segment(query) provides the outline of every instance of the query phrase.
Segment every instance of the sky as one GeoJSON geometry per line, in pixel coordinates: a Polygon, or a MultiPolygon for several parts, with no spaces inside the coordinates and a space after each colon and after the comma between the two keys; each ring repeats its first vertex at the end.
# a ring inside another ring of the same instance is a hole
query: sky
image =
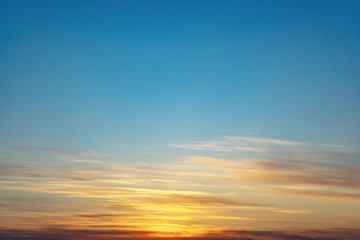
{"type": "Polygon", "coordinates": [[[45,1],[2,0],[0,7],[0,239],[50,239],[55,240],[88,239],[215,239],[269,240],[278,239],[336,240],[360,238],[360,28],[359,1],[344,0],[290,1],[271,0],[237,1],[202,0],[184,1],[167,0],[45,1]]]}

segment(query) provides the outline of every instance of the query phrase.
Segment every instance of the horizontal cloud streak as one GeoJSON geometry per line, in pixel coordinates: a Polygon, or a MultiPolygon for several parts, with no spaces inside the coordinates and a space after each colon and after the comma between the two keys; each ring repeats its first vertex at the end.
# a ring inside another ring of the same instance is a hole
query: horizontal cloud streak
{"type": "Polygon", "coordinates": [[[266,144],[279,145],[298,146],[303,145],[303,144],[298,142],[288,141],[276,139],[261,138],[251,137],[242,137],[226,136],[225,138],[232,141],[245,142],[247,142],[257,144],[266,144]]]}
{"type": "Polygon", "coordinates": [[[315,144],[305,143],[275,139],[248,137],[225,136],[221,140],[185,143],[170,144],[170,147],[182,149],[187,149],[200,151],[232,153],[238,153],[243,152],[247,154],[254,154],[260,156],[267,156],[279,158],[283,158],[297,160],[323,160],[330,161],[347,160],[355,162],[360,158],[360,150],[356,148],[347,146],[332,144],[315,144]]]}
{"type": "MultiPolygon", "coordinates": [[[[329,230],[316,231],[312,230],[302,231],[243,231],[231,230],[220,232],[215,232],[203,234],[201,236],[189,237],[178,237],[174,236],[170,239],[176,240],[231,240],[235,239],[244,240],[313,240],[349,240],[358,239],[360,236],[360,229],[327,229],[329,230]]],[[[6,240],[14,239],[23,240],[54,240],[87,239],[94,240],[92,239],[102,240],[100,239],[143,240],[147,239],[152,240],[165,240],[170,238],[166,237],[153,237],[158,234],[151,232],[139,231],[121,230],[106,230],[84,229],[85,230],[68,229],[50,228],[52,229],[34,230],[16,230],[0,229],[0,238],[6,240]]]]}
{"type": "Polygon", "coordinates": [[[101,155],[100,153],[93,150],[77,150],[67,149],[53,148],[37,146],[28,146],[26,147],[9,147],[8,149],[12,151],[19,152],[27,152],[38,151],[51,152],[68,155],[82,156],[87,157],[100,157],[101,155]]]}
{"type": "Polygon", "coordinates": [[[257,206],[259,205],[251,202],[236,200],[229,199],[216,197],[207,197],[195,196],[177,195],[173,195],[166,198],[156,199],[152,200],[153,202],[160,203],[172,203],[177,204],[181,203],[182,204],[186,203],[205,204],[223,204],[227,205],[248,206],[257,206]]]}

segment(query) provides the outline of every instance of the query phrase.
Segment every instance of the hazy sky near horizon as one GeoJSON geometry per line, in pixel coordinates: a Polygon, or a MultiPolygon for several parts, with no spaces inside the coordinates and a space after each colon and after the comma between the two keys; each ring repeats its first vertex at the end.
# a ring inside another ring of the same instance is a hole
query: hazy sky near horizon
{"type": "Polygon", "coordinates": [[[38,1],[15,1],[0,2],[0,206],[4,215],[1,219],[5,227],[20,229],[22,224],[28,222],[28,228],[73,226],[92,230],[96,228],[141,231],[169,232],[182,231],[188,235],[217,231],[250,229],[270,231],[320,229],[340,227],[355,229],[360,224],[360,28],[359,1],[212,1],[38,1]]]}

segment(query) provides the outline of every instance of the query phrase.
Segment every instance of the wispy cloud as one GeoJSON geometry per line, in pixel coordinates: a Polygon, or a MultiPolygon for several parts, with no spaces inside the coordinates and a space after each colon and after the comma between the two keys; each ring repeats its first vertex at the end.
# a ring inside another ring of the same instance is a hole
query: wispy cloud
{"type": "Polygon", "coordinates": [[[283,193],[295,196],[310,197],[321,197],[330,198],[349,199],[360,200],[360,193],[342,192],[329,191],[319,190],[304,190],[294,189],[280,188],[272,189],[272,191],[276,192],[283,193]]]}
{"type": "Polygon", "coordinates": [[[252,202],[230,199],[222,198],[218,197],[198,196],[176,195],[170,195],[165,198],[161,198],[153,199],[152,202],[161,203],[170,203],[179,204],[179,203],[183,204],[190,203],[210,205],[214,204],[242,206],[257,206],[259,205],[252,202]]]}
{"type": "Polygon", "coordinates": [[[233,141],[242,142],[247,142],[257,144],[267,144],[276,145],[295,146],[300,146],[304,144],[299,142],[281,140],[277,139],[260,138],[254,137],[239,137],[229,136],[225,136],[225,140],[226,139],[233,141]]]}
{"type": "Polygon", "coordinates": [[[201,150],[224,151],[230,151],[233,149],[229,147],[227,142],[220,142],[216,141],[212,142],[212,141],[210,142],[206,142],[187,144],[169,144],[170,147],[186,149],[201,150]]]}
{"type": "Polygon", "coordinates": [[[99,170],[84,170],[80,169],[66,168],[47,166],[40,166],[28,165],[16,163],[4,163],[0,163],[0,176],[18,177],[22,177],[50,179],[58,179],[69,180],[86,181],[95,180],[98,178],[102,177],[99,170]]]}
{"type": "Polygon", "coordinates": [[[273,146],[301,146],[305,144],[301,143],[276,139],[259,138],[253,137],[246,137],[225,136],[221,140],[217,141],[208,141],[191,143],[175,144],[170,144],[171,147],[178,148],[198,150],[224,151],[242,151],[259,152],[263,152],[270,151],[269,147],[273,146]]]}
{"type": "Polygon", "coordinates": [[[78,150],[68,149],[54,148],[38,146],[27,146],[25,147],[9,147],[8,149],[12,151],[19,152],[30,152],[37,151],[52,152],[67,155],[81,156],[88,157],[99,157],[102,155],[98,152],[93,150],[78,150]]]}
{"type": "Polygon", "coordinates": [[[232,160],[220,159],[205,157],[198,157],[194,156],[187,159],[191,162],[195,162],[203,165],[209,168],[215,169],[226,172],[229,179],[237,179],[240,181],[262,182],[268,184],[304,185],[305,184],[322,186],[360,189],[360,165],[331,164],[299,161],[272,160],[258,159],[232,160]]]}
{"type": "Polygon", "coordinates": [[[76,162],[89,163],[97,163],[98,164],[103,162],[96,160],[82,159],[75,159],[72,161],[76,162]]]}
{"type": "Polygon", "coordinates": [[[340,159],[355,162],[360,158],[360,150],[354,147],[332,144],[315,144],[291,141],[275,139],[252,137],[225,136],[220,139],[221,140],[184,143],[171,144],[168,146],[174,148],[194,150],[207,152],[211,155],[211,152],[222,152],[225,154],[231,154],[243,152],[249,154],[265,157],[292,159],[297,160],[301,159],[306,160],[316,160],[337,161],[340,159]]]}
{"type": "MultiPolygon", "coordinates": [[[[276,235],[273,230],[310,227],[321,228],[334,226],[347,227],[354,227],[359,225],[356,216],[360,208],[358,200],[360,195],[360,168],[359,164],[317,161],[310,157],[299,159],[276,158],[258,156],[250,158],[226,158],[227,154],[221,154],[222,158],[205,156],[189,156],[177,162],[121,162],[101,162],[68,154],[58,166],[9,162],[0,162],[0,191],[3,197],[0,198],[0,206],[7,217],[0,220],[2,226],[12,228],[24,226],[35,229],[53,228],[65,223],[73,229],[103,229],[111,228],[129,231],[155,232],[165,234],[180,232],[182,237],[198,235],[211,231],[216,231],[229,239],[239,237],[225,230],[242,226],[247,229],[267,229],[276,235]],[[324,198],[330,199],[329,204],[333,211],[328,212],[322,208],[324,198]],[[94,164],[71,164],[72,167],[62,167],[68,160],[94,164]],[[27,200],[42,197],[38,202],[27,200]],[[331,224],[323,220],[329,218],[333,219],[331,224]]],[[[245,147],[250,149],[295,153],[300,148],[308,147],[307,144],[273,139],[224,137],[224,141],[219,141],[206,145],[207,148],[222,147],[227,150],[245,147]]],[[[266,239],[266,237],[252,234],[241,238],[266,239]]],[[[128,239],[137,239],[132,235],[127,235],[128,239]]],[[[341,146],[340,151],[349,151],[341,146]]]]}
{"type": "Polygon", "coordinates": [[[270,160],[272,161],[258,160],[253,163],[261,168],[262,171],[254,175],[254,179],[258,179],[269,183],[273,182],[291,184],[310,184],[322,186],[327,186],[360,189],[360,166],[355,165],[326,164],[322,163],[300,162],[289,162],[270,160]]]}
{"type": "MultiPolygon", "coordinates": [[[[276,240],[280,239],[285,240],[351,240],[360,238],[360,229],[345,229],[340,228],[336,229],[313,230],[295,231],[280,231],[238,230],[215,231],[191,237],[170,236],[171,239],[178,240],[230,240],[234,239],[245,240],[276,240]]],[[[102,229],[73,229],[64,227],[62,228],[51,228],[39,230],[20,230],[0,229],[0,235],[1,239],[44,240],[54,240],[87,239],[94,240],[109,239],[132,240],[142,240],[146,239],[153,240],[169,239],[169,237],[163,236],[156,237],[157,232],[134,230],[102,229]]]]}

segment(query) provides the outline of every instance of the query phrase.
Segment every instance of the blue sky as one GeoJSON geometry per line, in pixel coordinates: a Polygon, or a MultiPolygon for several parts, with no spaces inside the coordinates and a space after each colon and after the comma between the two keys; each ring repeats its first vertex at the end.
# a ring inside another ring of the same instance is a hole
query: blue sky
{"type": "Polygon", "coordinates": [[[226,239],[243,238],[255,240],[293,239],[360,239],[360,14],[360,1],[279,1],[275,0],[251,1],[194,0],[190,1],[109,1],[65,1],[24,1],[10,0],[0,2],[0,238],[47,239],[149,239],[189,237],[193,239],[226,239]]]}
{"type": "Polygon", "coordinates": [[[1,67],[0,93],[1,101],[1,146],[21,146],[29,144],[96,149],[109,152],[142,151],[146,148],[187,141],[213,139],[223,136],[255,136],[300,141],[345,144],[359,147],[360,100],[359,96],[360,78],[360,31],[357,1],[224,1],[102,1],[89,1],[85,4],[81,1],[3,1],[1,9],[1,53],[0,57],[1,67]]]}

